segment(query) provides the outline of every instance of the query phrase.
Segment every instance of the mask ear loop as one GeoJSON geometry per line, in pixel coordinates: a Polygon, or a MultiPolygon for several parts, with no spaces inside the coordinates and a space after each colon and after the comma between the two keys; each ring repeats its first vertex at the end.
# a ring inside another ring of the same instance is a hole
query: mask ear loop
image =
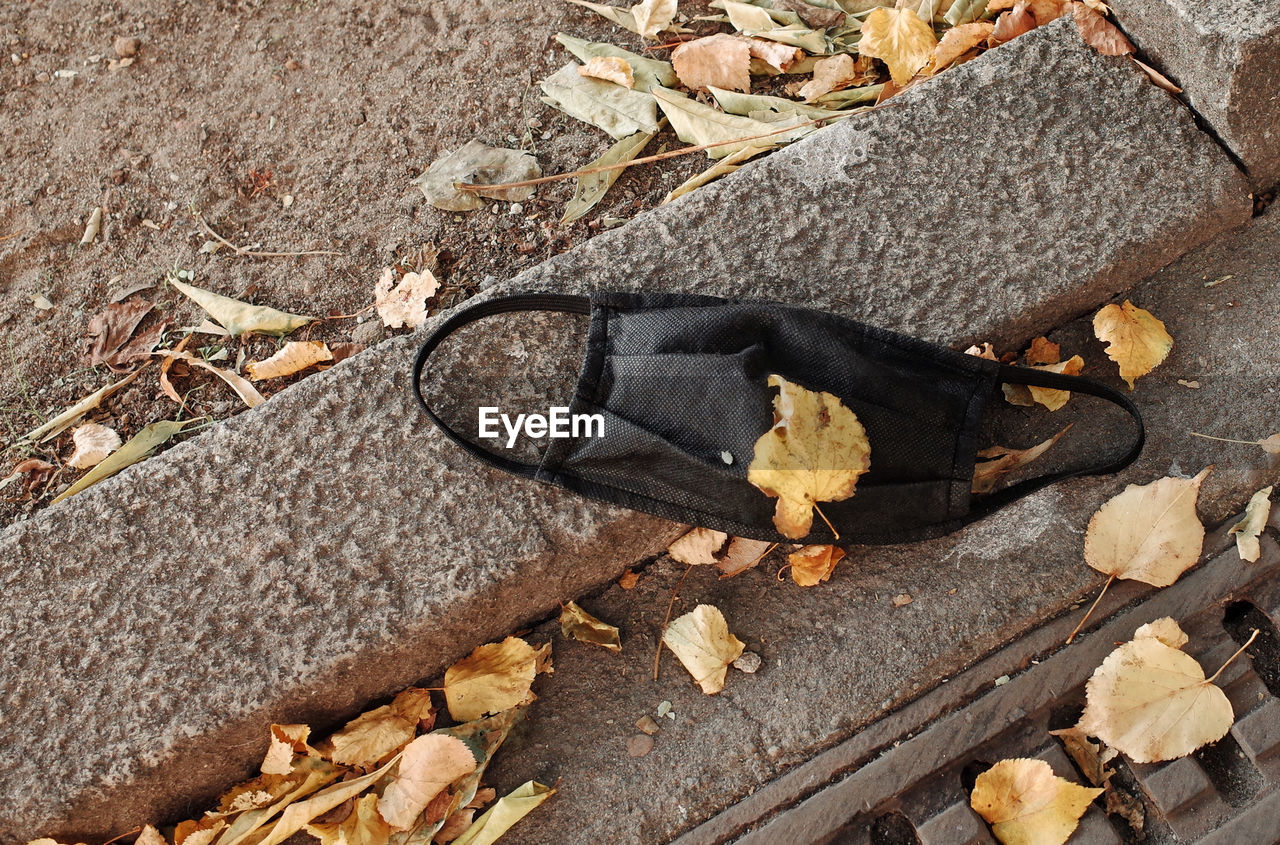
{"type": "Polygon", "coordinates": [[[1010,365],[1001,365],[997,375],[997,383],[1021,384],[1079,392],[1107,400],[1120,407],[1130,415],[1136,427],[1129,449],[1120,458],[1102,465],[1059,472],[1024,480],[982,498],[965,519],[965,524],[982,518],[1016,500],[1056,482],[1073,477],[1111,474],[1120,471],[1134,462],[1142,451],[1145,441],[1145,430],[1139,410],[1129,398],[1115,389],[1082,376],[1070,376],[1010,365]]]}
{"type": "Polygon", "coordinates": [[[487,317],[505,313],[528,311],[544,311],[583,314],[591,314],[590,299],[582,296],[555,294],[520,294],[486,301],[462,310],[446,320],[430,334],[419,349],[412,369],[412,386],[418,401],[425,413],[446,436],[481,461],[515,475],[534,478],[538,469],[538,465],[516,461],[486,450],[463,438],[434,412],[424,397],[421,386],[421,377],[431,353],[451,334],[459,328],[487,317]]]}

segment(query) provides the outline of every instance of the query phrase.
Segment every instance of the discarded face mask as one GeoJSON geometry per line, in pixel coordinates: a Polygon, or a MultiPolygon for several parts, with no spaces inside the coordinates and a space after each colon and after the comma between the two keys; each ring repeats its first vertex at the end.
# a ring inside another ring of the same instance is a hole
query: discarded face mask
{"type": "Polygon", "coordinates": [[[422,345],[413,368],[413,386],[427,415],[455,442],[484,462],[516,475],[554,484],[598,500],[743,537],[780,542],[883,544],[915,541],[947,534],[1051,483],[1074,476],[1114,473],[1134,462],[1145,438],[1139,411],[1125,395],[1090,379],[1001,364],[824,312],[778,303],[694,295],[600,292],[588,297],[528,293],[489,300],[461,311],[442,324],[422,345]],[[482,318],[517,311],[556,311],[590,315],[587,346],[570,413],[603,416],[602,434],[552,439],[537,464],[513,460],[466,440],[439,418],[421,393],[422,372],[431,354],[452,331],[482,318]],[[1133,439],[1118,456],[1020,481],[981,497],[971,493],[983,412],[1004,383],[1074,391],[1108,400],[1131,415],[1133,439]]]}

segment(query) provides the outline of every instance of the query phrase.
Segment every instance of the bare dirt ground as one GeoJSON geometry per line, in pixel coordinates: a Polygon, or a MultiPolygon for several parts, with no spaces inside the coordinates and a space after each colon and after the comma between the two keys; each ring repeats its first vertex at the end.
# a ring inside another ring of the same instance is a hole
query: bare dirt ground
{"type": "MultiPolygon", "coordinates": [[[[252,302],[316,316],[351,314],[367,307],[381,266],[430,267],[445,285],[433,306],[451,305],[478,289],[487,277],[504,278],[588,238],[606,217],[631,218],[707,163],[698,155],[626,173],[584,222],[558,223],[573,182],[551,183],[513,215],[505,203],[465,215],[436,210],[410,182],[435,158],[470,140],[532,151],[547,174],[581,168],[608,147],[610,138],[540,103],[536,83],[570,58],[553,39],[557,31],[640,50],[639,38],[576,6],[532,0],[477,0],[471,3],[331,3],[275,0],[104,3],[56,0],[0,5],[0,146],[5,164],[0,173],[0,445],[5,445],[78,399],[118,378],[102,367],[87,368],[81,350],[88,321],[124,290],[152,284],[136,295],[158,304],[141,329],[165,318],[178,327],[196,325],[205,315],[162,280],[173,267],[195,271],[194,284],[252,302]],[[199,252],[208,239],[194,212],[232,242],[276,251],[335,250],[343,255],[261,259],[199,252]],[[122,35],[142,42],[131,66],[118,66],[112,44],[122,35]],[[79,245],[88,215],[98,205],[107,209],[98,241],[79,245]]],[[[145,374],[88,418],[112,426],[126,439],[148,422],[176,417],[180,409],[160,392],[155,375],[145,374]]],[[[61,470],[31,492],[18,483],[0,491],[0,525],[23,517],[73,480],[77,471],[61,470]]],[[[191,394],[187,415],[229,416],[244,407],[220,381],[191,374],[177,388],[191,394]]],[[[386,334],[375,316],[313,323],[290,338],[375,343],[386,334]]],[[[0,474],[33,455],[60,466],[71,452],[69,433],[37,449],[7,449],[0,474]]],[[[247,342],[249,360],[271,354],[277,342],[261,337],[247,342]]],[[[678,144],[665,132],[650,145],[649,153],[678,144]]],[[[268,382],[266,397],[286,385],[268,382]]],[[[223,341],[234,361],[238,344],[223,341]]]]}

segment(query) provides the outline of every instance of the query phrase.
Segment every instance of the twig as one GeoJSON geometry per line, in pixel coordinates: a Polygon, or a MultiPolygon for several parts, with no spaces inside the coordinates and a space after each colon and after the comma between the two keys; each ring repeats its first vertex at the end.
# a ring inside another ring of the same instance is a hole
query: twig
{"type": "Polygon", "coordinates": [[[358,311],[351,314],[335,315],[323,318],[326,321],[333,320],[346,319],[358,317],[372,310],[376,307],[376,302],[358,311]]]}
{"type": "Polygon", "coordinates": [[[16,238],[25,233],[24,230],[20,230],[7,235],[0,238],[0,242],[4,242],[16,238]]]}
{"type": "Polygon", "coordinates": [[[1225,662],[1214,674],[1206,679],[1205,683],[1212,683],[1222,672],[1229,665],[1254,642],[1260,633],[1260,629],[1254,629],[1249,639],[1230,657],[1225,662]]]}
{"type": "Polygon", "coordinates": [[[1091,606],[1079,623],[1065,641],[1065,645],[1071,644],[1076,636],[1080,631],[1090,617],[1100,601],[1117,576],[1112,574],[1091,606]]]}
{"type": "Polygon", "coordinates": [[[1200,433],[1193,431],[1186,432],[1193,436],[1216,441],[1223,442],[1246,445],[1260,445],[1258,441],[1248,441],[1236,439],[1219,437],[1200,433]]]}
{"type": "Polygon", "coordinates": [[[193,214],[205,232],[224,246],[230,249],[238,256],[266,258],[273,257],[295,257],[317,255],[341,256],[345,253],[323,250],[288,252],[278,252],[258,251],[250,248],[237,246],[218,234],[205,220],[199,211],[192,209],[193,214]]]}
{"type": "Polygon", "coordinates": [[[678,592],[690,572],[693,568],[693,564],[688,564],[686,570],[672,591],[666,614],[660,632],[655,653],[653,672],[653,680],[656,682],[659,676],[659,669],[661,650],[663,641],[678,592]]]}
{"type": "Polygon", "coordinates": [[[111,839],[107,840],[103,845],[108,845],[133,834],[141,833],[143,829],[142,827],[138,827],[120,834],[111,839]]]}

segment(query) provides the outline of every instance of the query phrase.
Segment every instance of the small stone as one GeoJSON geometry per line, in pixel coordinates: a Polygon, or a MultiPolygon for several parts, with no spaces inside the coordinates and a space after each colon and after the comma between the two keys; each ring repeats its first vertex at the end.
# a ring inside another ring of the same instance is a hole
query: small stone
{"type": "Polygon", "coordinates": [[[660,727],[656,721],[650,716],[646,714],[639,719],[635,724],[637,728],[644,733],[651,736],[659,732],[660,727]]]}
{"type": "Polygon", "coordinates": [[[994,680],[994,685],[998,687],[1008,683],[1010,680],[1010,676],[1006,674],[999,677],[994,680]]]}
{"type": "Polygon", "coordinates": [[[896,595],[892,599],[892,603],[893,607],[898,608],[903,607],[912,603],[914,599],[909,593],[901,593],[896,595]]]}
{"type": "Polygon", "coordinates": [[[138,52],[142,44],[141,39],[135,36],[117,36],[113,42],[113,49],[116,55],[121,58],[129,58],[135,56],[138,52]]]}
{"type": "Polygon", "coordinates": [[[1201,386],[1197,380],[1192,380],[1178,379],[1177,382],[1179,385],[1189,389],[1199,389],[1201,386]]]}
{"type": "Polygon", "coordinates": [[[362,344],[366,347],[371,346],[384,339],[386,332],[381,320],[370,320],[359,325],[352,331],[351,338],[353,342],[362,344]]]}
{"type": "Polygon", "coordinates": [[[524,209],[522,204],[518,202],[511,204],[508,208],[508,215],[519,215],[523,213],[524,209]]]}
{"type": "Polygon", "coordinates": [[[643,757],[652,751],[655,743],[654,739],[650,736],[645,734],[638,734],[629,738],[627,742],[627,754],[633,757],[643,757]]]}
{"type": "Polygon", "coordinates": [[[294,71],[299,70],[301,67],[300,63],[294,59],[291,58],[285,61],[284,66],[285,70],[294,71]]]}
{"type": "Polygon", "coordinates": [[[757,653],[750,651],[746,651],[734,660],[732,665],[737,669],[748,674],[753,674],[759,670],[762,662],[761,658],[757,653]]]}
{"type": "Polygon", "coordinates": [[[291,207],[294,201],[294,197],[291,195],[285,195],[281,201],[282,207],[287,209],[291,207]]]}
{"type": "Polygon", "coordinates": [[[671,711],[672,705],[670,701],[664,699],[658,706],[656,711],[659,718],[666,716],[671,711]]]}

